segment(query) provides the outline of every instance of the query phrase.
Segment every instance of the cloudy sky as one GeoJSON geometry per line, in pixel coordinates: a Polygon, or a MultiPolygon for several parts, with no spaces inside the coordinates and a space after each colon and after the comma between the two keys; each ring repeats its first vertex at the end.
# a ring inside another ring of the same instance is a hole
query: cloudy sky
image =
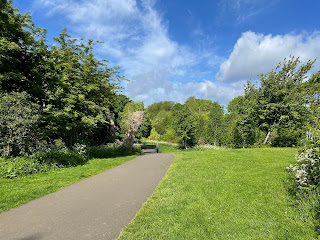
{"type": "MultiPolygon", "coordinates": [[[[156,102],[168,100],[183,102],[190,96],[217,101],[226,106],[231,99],[243,93],[243,84],[249,79],[255,79],[258,74],[269,72],[281,61],[290,55],[299,56],[303,62],[320,57],[320,0],[161,0],[13,0],[14,4],[22,13],[29,11],[36,25],[47,29],[49,39],[59,34],[65,26],[72,37],[98,40],[105,42],[97,47],[98,57],[109,60],[112,65],[120,66],[122,72],[131,82],[125,85],[124,93],[135,101],[142,101],[147,105],[156,102]]],[[[320,58],[315,65],[313,72],[320,70],[320,58]]]]}

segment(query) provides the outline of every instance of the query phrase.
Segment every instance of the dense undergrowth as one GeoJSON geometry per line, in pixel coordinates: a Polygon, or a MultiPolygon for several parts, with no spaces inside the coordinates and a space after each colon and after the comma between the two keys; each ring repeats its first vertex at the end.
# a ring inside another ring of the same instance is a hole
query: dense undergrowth
{"type": "Polygon", "coordinates": [[[133,151],[124,147],[121,142],[105,145],[91,147],[87,147],[84,145],[77,144],[71,149],[66,148],[64,144],[60,141],[56,141],[54,145],[49,146],[45,149],[34,154],[20,157],[0,158],[0,178],[6,178],[11,179],[29,175],[31,175],[52,170],[60,170],[66,168],[73,167],[85,164],[89,159],[98,158],[105,158],[130,155],[134,153],[141,153],[141,148],[137,145],[134,146],[133,151]]]}

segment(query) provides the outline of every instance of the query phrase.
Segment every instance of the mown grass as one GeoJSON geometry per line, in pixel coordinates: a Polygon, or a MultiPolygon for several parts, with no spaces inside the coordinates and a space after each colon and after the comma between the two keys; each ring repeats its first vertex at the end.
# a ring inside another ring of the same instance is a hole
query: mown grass
{"type": "Polygon", "coordinates": [[[131,223],[121,232],[119,239],[316,239],[312,219],[302,218],[294,207],[289,204],[291,200],[286,190],[284,183],[287,178],[286,166],[295,161],[294,156],[297,150],[288,148],[248,149],[228,150],[178,151],[171,147],[160,146],[160,152],[172,152],[177,156],[165,177],[131,223]]]}
{"type": "Polygon", "coordinates": [[[129,156],[99,159],[91,159],[86,164],[75,167],[63,169],[58,171],[50,171],[37,174],[14,179],[0,179],[0,212],[3,212],[37,198],[58,190],[64,187],[80,180],[94,175],[119,165],[134,158],[137,154],[129,156]]]}

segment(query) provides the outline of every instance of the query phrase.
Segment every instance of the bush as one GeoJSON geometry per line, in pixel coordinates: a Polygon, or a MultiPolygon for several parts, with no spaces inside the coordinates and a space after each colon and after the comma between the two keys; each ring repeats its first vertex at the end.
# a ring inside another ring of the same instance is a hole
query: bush
{"type": "Polygon", "coordinates": [[[55,170],[60,168],[57,165],[53,164],[40,163],[37,160],[30,157],[16,157],[18,158],[4,159],[0,159],[0,177],[3,178],[7,178],[11,179],[15,178],[34,174],[44,172],[51,170],[55,170]]]}
{"type": "Polygon", "coordinates": [[[86,153],[86,145],[77,144],[76,143],[72,150],[66,148],[64,143],[60,140],[56,140],[53,145],[50,145],[38,152],[28,156],[12,158],[2,158],[0,162],[0,177],[5,178],[10,178],[10,179],[34,174],[51,170],[55,170],[67,167],[72,167],[84,164],[88,159],[86,153]]]}
{"type": "Polygon", "coordinates": [[[45,152],[39,152],[33,155],[33,159],[34,158],[41,163],[52,165],[57,165],[61,167],[73,167],[75,166],[84,164],[88,160],[86,156],[81,154],[75,150],[64,149],[62,150],[56,149],[52,149],[52,150],[45,152]]]}
{"type": "Polygon", "coordinates": [[[319,148],[312,148],[310,149],[305,149],[301,150],[299,154],[297,156],[297,162],[293,165],[291,165],[287,168],[294,184],[297,189],[301,189],[306,187],[319,188],[320,184],[319,179],[320,181],[320,152],[319,148]]]}
{"type": "Polygon", "coordinates": [[[302,217],[306,219],[309,218],[313,219],[316,230],[319,235],[320,233],[320,169],[320,151],[318,147],[314,147],[314,145],[307,145],[307,148],[301,150],[297,156],[297,162],[286,169],[289,171],[290,180],[288,189],[291,194],[294,198],[294,204],[300,212],[302,217]]]}
{"type": "Polygon", "coordinates": [[[64,143],[61,139],[54,140],[54,144],[50,145],[38,152],[32,155],[32,158],[36,159],[38,162],[51,165],[56,165],[60,167],[73,167],[79,165],[81,165],[87,162],[88,158],[86,154],[86,146],[81,144],[76,144],[74,145],[72,150],[67,148],[64,143]]]}
{"type": "Polygon", "coordinates": [[[115,142],[117,143],[111,143],[107,145],[104,145],[92,147],[88,148],[88,153],[87,153],[90,158],[105,158],[112,157],[129,155],[135,153],[141,153],[141,149],[140,145],[136,144],[134,144],[133,151],[132,151],[124,146],[120,141],[115,142]]]}
{"type": "Polygon", "coordinates": [[[37,148],[41,145],[41,137],[38,131],[39,111],[40,106],[30,101],[31,96],[25,92],[13,92],[2,94],[0,96],[0,155],[4,157],[20,156],[25,154],[34,152],[38,150],[37,148]]]}
{"type": "Polygon", "coordinates": [[[133,151],[124,147],[121,142],[96,147],[92,147],[87,150],[85,145],[79,144],[75,144],[72,150],[65,147],[65,144],[60,140],[56,140],[53,145],[47,146],[47,148],[40,151],[29,156],[12,158],[4,158],[0,159],[0,177],[13,179],[18,177],[30,175],[51,170],[57,170],[62,168],[78,166],[86,163],[89,158],[104,158],[129,155],[135,153],[141,153],[141,149],[140,145],[134,145],[133,151]]]}

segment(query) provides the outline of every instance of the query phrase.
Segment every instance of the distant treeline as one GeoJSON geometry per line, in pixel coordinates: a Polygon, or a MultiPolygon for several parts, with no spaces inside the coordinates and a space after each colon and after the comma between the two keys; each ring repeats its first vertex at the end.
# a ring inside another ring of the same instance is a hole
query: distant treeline
{"type": "Polygon", "coordinates": [[[266,144],[283,147],[302,145],[308,139],[316,137],[319,127],[319,106],[320,72],[315,73],[311,77],[308,73],[315,61],[310,61],[302,64],[299,58],[291,57],[278,65],[276,69],[266,74],[261,74],[256,82],[248,81],[244,89],[244,95],[236,97],[229,103],[226,110],[217,102],[190,97],[184,104],[169,102],[154,103],[147,108],[147,115],[150,119],[153,128],[149,139],[181,143],[185,147],[200,144],[211,144],[219,146],[240,147],[260,146],[266,144]]]}

